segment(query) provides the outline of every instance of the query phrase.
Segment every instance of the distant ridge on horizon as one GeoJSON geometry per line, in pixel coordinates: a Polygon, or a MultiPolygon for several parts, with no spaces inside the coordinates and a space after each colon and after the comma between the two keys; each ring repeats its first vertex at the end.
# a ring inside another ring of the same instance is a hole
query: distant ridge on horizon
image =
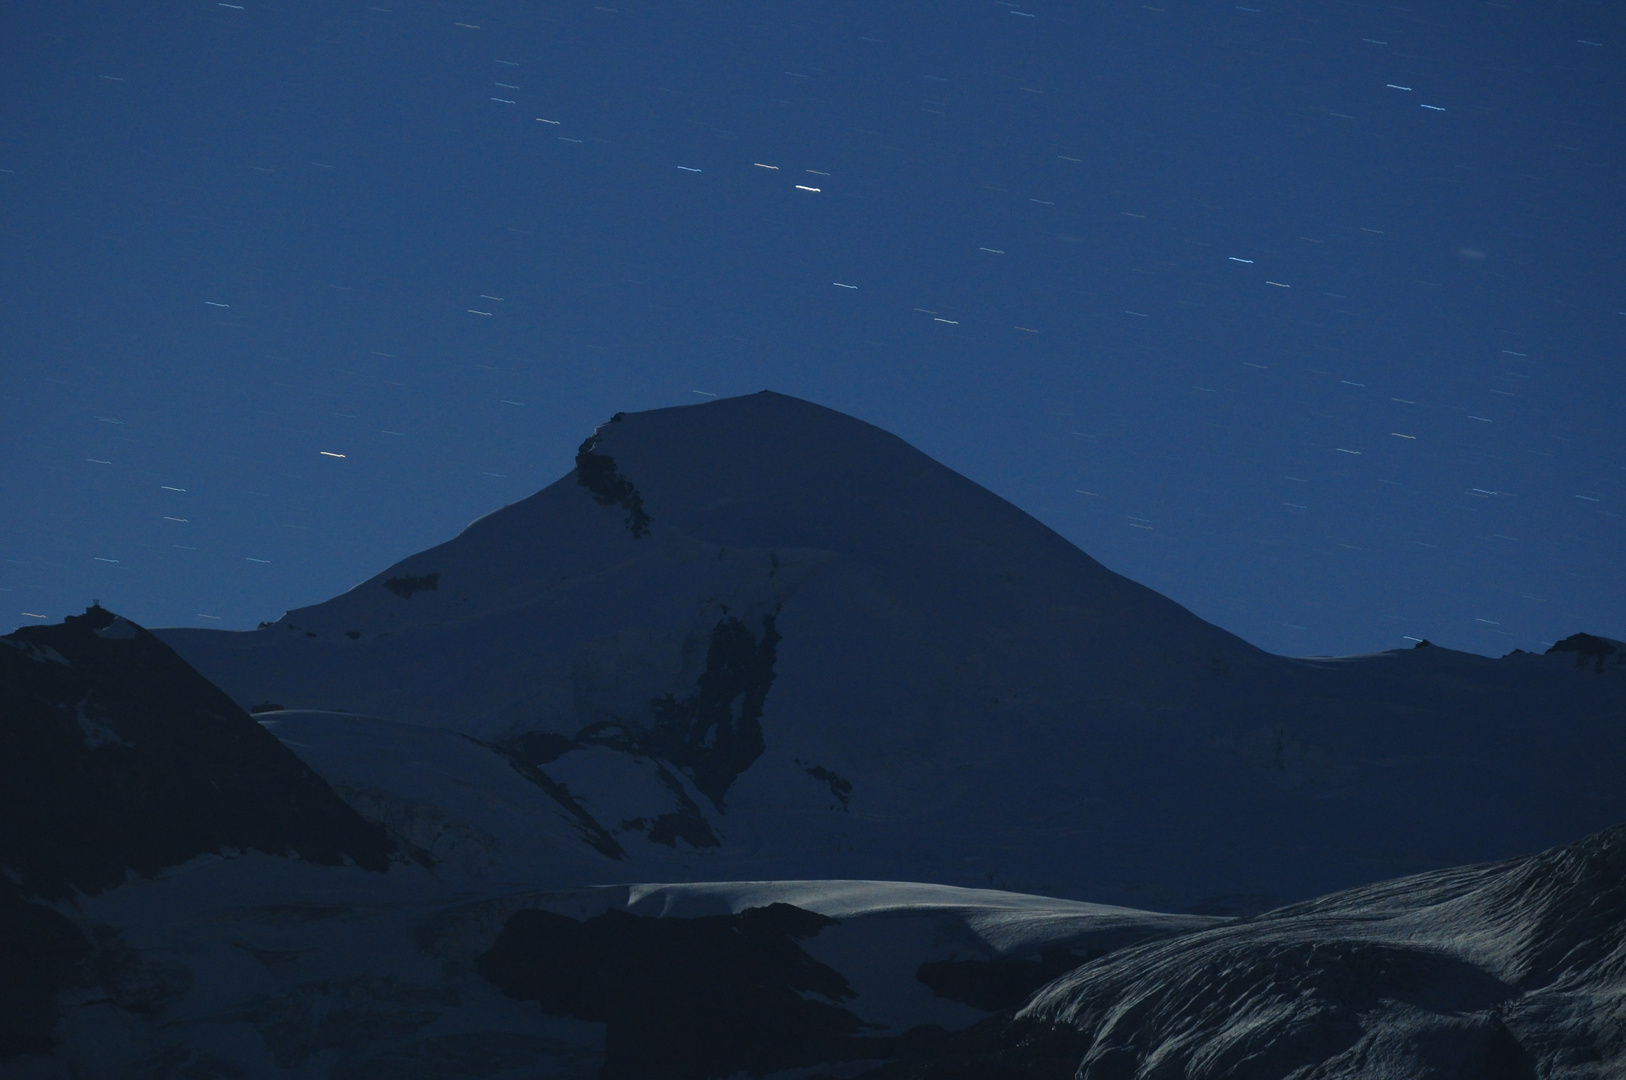
{"type": "MultiPolygon", "coordinates": [[[[281,706],[315,760],[367,723],[374,739],[403,725],[457,732],[500,756],[542,790],[604,864],[604,880],[872,877],[990,886],[1146,907],[1249,910],[1389,876],[1535,851],[1626,818],[1615,777],[1626,763],[1626,649],[1582,634],[1556,655],[1486,658],[1435,647],[1329,660],[1272,656],[1103,566],[1031,516],[877,427],[800,399],[769,392],[615,416],[585,439],[572,473],[340,595],[249,633],[170,628],[157,634],[246,708],[281,706]]],[[[342,788],[372,781],[324,774],[342,788]]]]}

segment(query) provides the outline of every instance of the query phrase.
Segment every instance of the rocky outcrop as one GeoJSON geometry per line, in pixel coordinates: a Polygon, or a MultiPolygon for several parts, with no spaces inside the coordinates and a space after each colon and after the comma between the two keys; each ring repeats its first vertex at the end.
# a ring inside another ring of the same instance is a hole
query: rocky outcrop
{"type": "Polygon", "coordinates": [[[1587,667],[1590,660],[1591,670],[1601,675],[1607,668],[1616,669],[1626,666],[1626,646],[1613,640],[1585,633],[1575,633],[1557,642],[1547,650],[1547,655],[1573,653],[1577,667],[1587,667]]]}
{"type": "MultiPolygon", "coordinates": [[[[635,538],[647,535],[652,520],[644,509],[642,496],[632,482],[620,473],[612,456],[596,452],[597,432],[581,444],[576,459],[577,483],[588,490],[599,505],[618,505],[627,512],[626,526],[635,538]]],[[[620,422],[623,414],[617,413],[610,422],[620,422]]]]}
{"type": "Polygon", "coordinates": [[[705,669],[697,679],[695,690],[679,699],[670,693],[650,703],[653,719],[650,748],[690,773],[697,787],[721,810],[726,792],[737,777],[753,764],[765,749],[761,720],[766,696],[775,678],[774,664],[779,637],[772,614],[764,614],[760,638],[738,619],[727,615],[712,630],[705,669]]]}
{"type": "Polygon", "coordinates": [[[417,592],[438,591],[441,574],[437,572],[420,575],[398,575],[390,577],[383,582],[383,587],[403,599],[409,599],[417,592]]]}
{"type": "Polygon", "coordinates": [[[604,1080],[644,1080],[655,1075],[684,1080],[731,1076],[745,1070],[754,1075],[854,1055],[843,1041],[861,1031],[862,1021],[838,1004],[854,996],[843,975],[809,957],[798,943],[836,921],[787,904],[777,903],[731,915],[691,918],[648,918],[613,910],[583,921],[540,910],[522,910],[509,918],[497,943],[477,960],[478,971],[510,997],[538,1002],[544,1013],[606,1023],[604,1080]]]}
{"type": "MultiPolygon", "coordinates": [[[[623,826],[672,847],[679,837],[695,848],[717,847],[719,842],[700,809],[666,765],[681,770],[720,812],[729,788],[766,750],[762,721],[765,700],[775,678],[776,649],[780,640],[772,613],[764,613],[760,636],[737,617],[725,614],[711,629],[705,666],[696,679],[694,689],[680,697],[670,692],[648,701],[649,721],[603,720],[587,725],[573,737],[551,732],[526,732],[491,747],[507,756],[521,774],[541,786],[578,821],[583,837],[601,853],[620,859],[625,853],[568,791],[542,769],[569,753],[589,747],[603,747],[655,762],[655,774],[674,799],[675,810],[655,817],[626,819],[623,826]]],[[[833,794],[846,781],[830,780],[833,794]]]]}

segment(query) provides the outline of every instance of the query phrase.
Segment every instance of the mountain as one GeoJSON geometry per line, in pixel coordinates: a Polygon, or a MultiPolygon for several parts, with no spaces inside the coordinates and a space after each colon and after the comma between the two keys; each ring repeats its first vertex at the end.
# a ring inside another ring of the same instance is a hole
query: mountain
{"type": "Polygon", "coordinates": [[[0,855],[0,1002],[0,1055],[49,1047],[57,993],[79,982],[74,966],[103,952],[73,919],[42,902],[96,894],[208,854],[254,850],[324,865],[354,865],[381,873],[393,852],[384,829],[364,820],[296,756],[147,631],[97,606],[56,626],[29,627],[0,638],[0,855]]]}
{"type": "Polygon", "coordinates": [[[877,878],[1002,887],[1143,907],[1243,913],[1381,878],[1536,850],[1626,819],[1626,648],[1581,634],[1553,653],[1490,659],[1433,647],[1330,660],[1270,656],[1104,567],[1026,514],[878,428],[802,400],[768,393],[614,417],[584,441],[571,474],[341,595],[250,632],[166,629],[158,636],[245,707],[286,712],[284,738],[368,815],[409,833],[435,821],[475,874],[504,872],[482,833],[525,851],[528,879],[566,886],[648,880],[877,878]],[[456,794],[484,784],[496,766],[513,794],[500,812],[456,794]]]}

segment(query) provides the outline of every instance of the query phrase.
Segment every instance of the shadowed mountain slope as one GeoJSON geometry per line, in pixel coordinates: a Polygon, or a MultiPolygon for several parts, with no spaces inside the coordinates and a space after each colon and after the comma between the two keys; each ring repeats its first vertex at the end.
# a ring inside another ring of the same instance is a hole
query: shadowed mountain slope
{"type": "MultiPolygon", "coordinates": [[[[1243,912],[1381,877],[1538,849],[1626,816],[1618,775],[1626,763],[1626,654],[1485,658],[1429,648],[1333,661],[1272,657],[1104,567],[1026,514],[874,426],[794,398],[770,393],[614,417],[583,443],[573,473],[341,595],[250,633],[166,629],[162,637],[244,706],[267,702],[450,729],[476,740],[546,792],[602,861],[601,881],[851,877],[939,880],[1154,907],[1243,912]]],[[[309,760],[346,761],[359,719],[341,726],[299,725],[309,760]]]]}
{"type": "Polygon", "coordinates": [[[206,853],[247,848],[336,866],[349,860],[377,871],[387,868],[389,852],[384,832],[365,822],[295,755],[149,632],[97,606],[58,625],[25,628],[0,640],[0,735],[0,860],[23,893],[58,898],[76,890],[91,893],[122,883],[129,873],[148,875],[206,853]]]}
{"type": "Polygon", "coordinates": [[[201,855],[251,849],[332,866],[353,863],[376,871],[387,868],[390,851],[385,830],[364,820],[303,762],[150,633],[98,606],[59,625],[28,627],[0,640],[0,887],[0,1057],[49,1049],[58,991],[83,981],[77,965],[94,951],[78,924],[36,898],[62,902],[116,888],[132,876],[148,877],[201,855]]]}

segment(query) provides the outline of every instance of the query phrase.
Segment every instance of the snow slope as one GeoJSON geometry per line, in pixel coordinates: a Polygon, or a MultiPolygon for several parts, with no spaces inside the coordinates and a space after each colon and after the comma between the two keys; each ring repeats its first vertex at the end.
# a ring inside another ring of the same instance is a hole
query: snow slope
{"type": "MultiPolygon", "coordinates": [[[[324,735],[303,720],[301,741],[338,761],[345,739],[369,740],[361,765],[429,753],[415,724],[476,738],[570,815],[591,873],[563,864],[553,886],[652,880],[857,878],[931,880],[1166,909],[1249,911],[1378,878],[1538,849],[1626,818],[1626,797],[1616,779],[1626,765],[1626,652],[1489,659],[1432,648],[1326,661],[1271,657],[1103,567],[1029,516],[879,429],[804,401],[770,393],[616,417],[584,442],[575,472],[343,594],[251,633],[167,629],[159,635],[240,703],[369,715],[324,735]]],[[[381,786],[352,769],[347,787],[381,786]]]]}
{"type": "Polygon", "coordinates": [[[1081,1080],[1176,1075],[1196,1080],[1241,1076],[1267,1080],[1303,1075],[1325,1080],[1362,1077],[1607,1078],[1626,1072],[1626,825],[1545,852],[1497,864],[1462,867],[1359,888],[1248,920],[1128,949],[1085,965],[1040,991],[1018,1019],[1077,1029],[1089,1044],[1077,1073],[1081,1080]]]}

